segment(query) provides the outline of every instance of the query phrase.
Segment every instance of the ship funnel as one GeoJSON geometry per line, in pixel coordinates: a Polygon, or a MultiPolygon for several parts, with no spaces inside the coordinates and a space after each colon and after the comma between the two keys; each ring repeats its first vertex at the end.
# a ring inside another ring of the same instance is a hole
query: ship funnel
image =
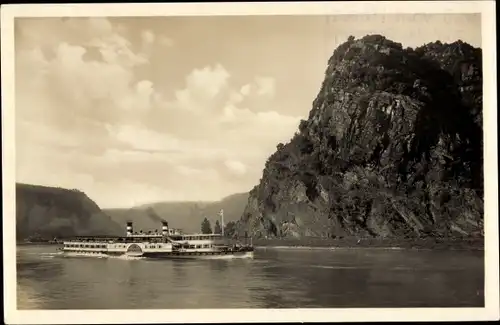
{"type": "Polygon", "coordinates": [[[164,221],[162,221],[162,234],[163,236],[167,236],[168,234],[169,227],[168,226],[168,222],[164,221]]]}
{"type": "Polygon", "coordinates": [[[131,236],[133,233],[133,223],[131,222],[127,222],[126,226],[127,236],[131,236]]]}

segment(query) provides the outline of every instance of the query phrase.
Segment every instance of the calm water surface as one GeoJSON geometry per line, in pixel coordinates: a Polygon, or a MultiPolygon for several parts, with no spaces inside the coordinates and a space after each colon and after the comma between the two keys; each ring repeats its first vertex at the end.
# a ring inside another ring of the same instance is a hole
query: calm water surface
{"type": "Polygon", "coordinates": [[[360,249],[313,250],[305,249],[256,249],[254,260],[131,260],[114,258],[64,257],[58,255],[55,246],[18,246],[17,251],[18,309],[97,309],[240,308],[285,308],[388,307],[475,307],[484,306],[484,260],[482,251],[447,251],[360,249]]]}

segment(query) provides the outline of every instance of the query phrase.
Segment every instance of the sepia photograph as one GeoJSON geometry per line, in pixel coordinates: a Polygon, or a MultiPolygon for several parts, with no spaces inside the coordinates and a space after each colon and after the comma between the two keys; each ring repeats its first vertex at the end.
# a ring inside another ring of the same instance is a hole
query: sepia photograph
{"type": "Polygon", "coordinates": [[[219,322],[268,321],[493,320],[498,319],[498,171],[497,164],[495,3],[486,1],[424,3],[426,2],[386,2],[165,4],[21,5],[2,6],[2,120],[4,279],[4,322],[10,324],[130,323],[215,321],[219,322]]]}

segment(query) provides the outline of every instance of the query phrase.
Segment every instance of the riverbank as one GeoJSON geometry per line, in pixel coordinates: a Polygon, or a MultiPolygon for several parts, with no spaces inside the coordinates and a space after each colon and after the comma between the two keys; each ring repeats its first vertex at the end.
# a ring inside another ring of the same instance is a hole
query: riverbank
{"type": "MultiPolygon", "coordinates": [[[[387,248],[445,250],[484,250],[484,238],[428,238],[410,239],[406,238],[396,239],[392,238],[388,239],[374,238],[344,238],[340,239],[324,238],[277,239],[269,239],[260,238],[252,240],[253,246],[259,248],[271,247],[278,248],[284,248],[288,247],[293,248],[387,248]]],[[[48,242],[43,242],[17,242],[17,246],[32,245],[37,245],[41,246],[50,245],[59,245],[62,243],[48,242]]],[[[239,242],[244,242],[246,241],[240,239],[239,242]]],[[[250,238],[246,242],[250,244],[250,238]]],[[[232,243],[237,241],[229,240],[232,243]]]]}
{"type": "Polygon", "coordinates": [[[437,238],[413,239],[394,239],[364,238],[360,239],[356,238],[338,239],[306,238],[300,239],[253,239],[253,245],[256,247],[293,247],[297,248],[301,247],[316,248],[398,248],[405,249],[458,250],[484,250],[484,238],[451,238],[447,239],[437,238]]]}
{"type": "Polygon", "coordinates": [[[17,244],[15,245],[20,246],[35,245],[39,246],[56,245],[60,245],[64,243],[62,242],[48,242],[50,241],[44,242],[46,241],[30,242],[19,241],[15,243],[17,244]]]}

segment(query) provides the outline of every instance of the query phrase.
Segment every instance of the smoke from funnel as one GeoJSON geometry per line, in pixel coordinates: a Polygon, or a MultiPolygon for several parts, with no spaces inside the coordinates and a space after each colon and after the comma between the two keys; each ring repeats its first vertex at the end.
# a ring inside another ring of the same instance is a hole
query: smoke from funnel
{"type": "Polygon", "coordinates": [[[150,208],[147,209],[147,214],[150,219],[156,222],[162,222],[160,223],[166,222],[165,220],[158,215],[154,209],[150,207],[150,208]]]}

